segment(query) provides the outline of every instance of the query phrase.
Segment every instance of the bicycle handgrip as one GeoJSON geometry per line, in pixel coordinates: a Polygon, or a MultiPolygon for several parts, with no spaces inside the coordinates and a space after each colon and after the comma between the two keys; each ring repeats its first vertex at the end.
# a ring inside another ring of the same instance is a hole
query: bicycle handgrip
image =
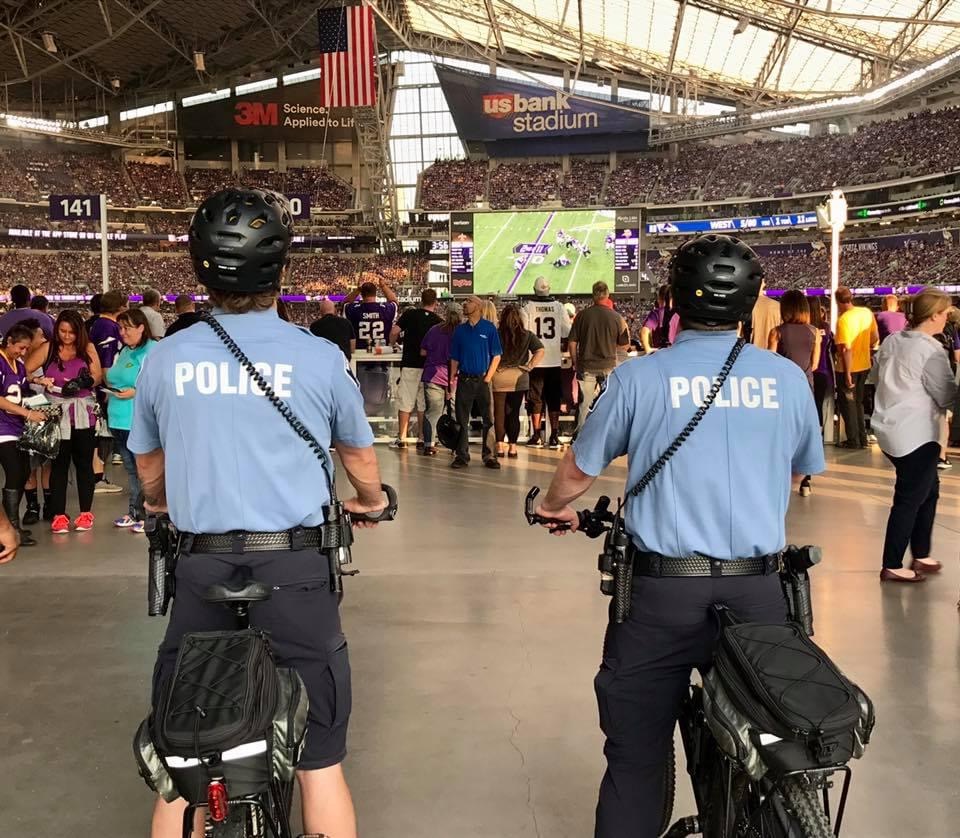
{"type": "MultiPolygon", "coordinates": [[[[540,492],[539,486],[533,486],[527,494],[525,501],[525,510],[524,512],[528,525],[533,526],[555,523],[552,532],[561,532],[570,530],[571,526],[568,522],[555,519],[540,515],[535,512],[535,501],[540,492]]],[[[583,528],[586,513],[578,512],[579,526],[583,528]]]]}
{"type": "Polygon", "coordinates": [[[351,522],[372,523],[379,523],[387,521],[392,521],[396,519],[398,508],[398,497],[396,491],[393,487],[386,484],[381,484],[381,490],[387,495],[387,505],[378,514],[366,513],[362,514],[350,513],[350,518],[351,522]]]}

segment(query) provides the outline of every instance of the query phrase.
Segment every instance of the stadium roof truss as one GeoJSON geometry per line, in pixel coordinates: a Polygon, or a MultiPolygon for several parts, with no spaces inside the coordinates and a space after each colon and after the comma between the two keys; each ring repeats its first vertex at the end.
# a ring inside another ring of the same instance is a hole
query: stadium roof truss
{"type": "Polygon", "coordinates": [[[960,47],[960,3],[955,0],[372,0],[382,19],[405,46],[460,57],[509,63],[511,56],[564,62],[572,71],[619,75],[633,82],[643,79],[656,93],[673,85],[696,85],[700,97],[710,96],[742,105],[794,101],[865,89],[960,47]]]}
{"type": "Polygon", "coordinates": [[[44,100],[64,102],[64,85],[68,85],[78,102],[88,105],[96,101],[200,85],[215,86],[220,80],[261,68],[270,70],[283,63],[297,65],[309,62],[316,47],[315,11],[325,0],[88,0],[0,0],[0,37],[8,47],[0,52],[0,82],[6,90],[10,109],[34,106],[41,86],[44,100]],[[205,71],[195,69],[195,52],[204,53],[205,71]],[[57,51],[50,51],[44,41],[46,35],[51,35],[57,51]]]}
{"type": "MultiPolygon", "coordinates": [[[[378,12],[381,47],[407,49],[535,71],[561,71],[621,79],[624,84],[689,98],[714,99],[755,108],[864,89],[960,48],[960,0],[362,0],[378,12]]],[[[84,109],[107,107],[106,101],[155,96],[187,88],[224,86],[243,74],[304,65],[316,57],[316,9],[345,1],[341,0],[0,0],[0,38],[8,47],[0,52],[0,77],[7,110],[38,109],[36,104],[74,101],[84,109]],[[195,69],[194,53],[204,53],[205,71],[195,69]]]]}

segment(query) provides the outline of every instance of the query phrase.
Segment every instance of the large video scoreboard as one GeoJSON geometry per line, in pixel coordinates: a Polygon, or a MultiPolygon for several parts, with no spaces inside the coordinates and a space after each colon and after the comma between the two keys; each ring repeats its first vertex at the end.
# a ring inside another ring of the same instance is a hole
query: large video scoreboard
{"type": "Polygon", "coordinates": [[[455,212],[450,215],[450,273],[452,294],[531,295],[536,278],[548,278],[554,294],[590,294],[594,283],[603,280],[612,293],[633,294],[649,292],[649,282],[643,278],[645,227],[643,209],[626,209],[506,211],[502,212],[455,212]]]}

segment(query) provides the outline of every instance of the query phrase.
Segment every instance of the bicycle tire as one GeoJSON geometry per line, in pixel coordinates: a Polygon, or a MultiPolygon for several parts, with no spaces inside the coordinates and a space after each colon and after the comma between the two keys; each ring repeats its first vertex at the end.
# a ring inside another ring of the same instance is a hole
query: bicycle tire
{"type": "Polygon", "coordinates": [[[811,785],[802,777],[792,777],[783,781],[779,792],[791,813],[796,828],[800,832],[785,833],[793,838],[830,838],[834,835],[830,822],[826,815],[820,790],[811,785]]]}
{"type": "Polygon", "coordinates": [[[669,753],[664,774],[663,789],[663,804],[660,828],[657,834],[662,835],[670,828],[675,804],[676,784],[676,750],[674,741],[671,737],[669,753]]]}

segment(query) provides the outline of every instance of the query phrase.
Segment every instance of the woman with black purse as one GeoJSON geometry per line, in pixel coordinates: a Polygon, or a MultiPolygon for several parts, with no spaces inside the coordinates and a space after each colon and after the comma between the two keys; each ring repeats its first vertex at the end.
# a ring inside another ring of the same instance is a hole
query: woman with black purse
{"type": "Polygon", "coordinates": [[[29,471],[29,455],[20,449],[19,442],[26,422],[41,422],[46,418],[44,413],[23,406],[23,399],[30,395],[23,358],[29,350],[34,336],[34,330],[26,323],[15,324],[4,336],[0,348],[0,465],[4,470],[3,508],[15,529],[20,532],[20,546],[33,546],[37,543],[31,536],[30,532],[21,528],[19,509],[29,471]]]}
{"type": "Polygon", "coordinates": [[[51,498],[54,517],[50,529],[55,535],[70,532],[70,521],[66,514],[66,497],[70,464],[74,463],[80,512],[73,526],[79,532],[90,530],[94,523],[92,508],[95,483],[93,465],[93,456],[96,445],[97,408],[93,388],[102,381],[102,371],[98,357],[79,311],[67,309],[60,313],[55,325],[53,342],[32,351],[25,366],[28,372],[42,368],[42,375],[37,381],[44,387],[51,402],[62,408],[60,450],[52,465],[51,480],[51,498]]]}

